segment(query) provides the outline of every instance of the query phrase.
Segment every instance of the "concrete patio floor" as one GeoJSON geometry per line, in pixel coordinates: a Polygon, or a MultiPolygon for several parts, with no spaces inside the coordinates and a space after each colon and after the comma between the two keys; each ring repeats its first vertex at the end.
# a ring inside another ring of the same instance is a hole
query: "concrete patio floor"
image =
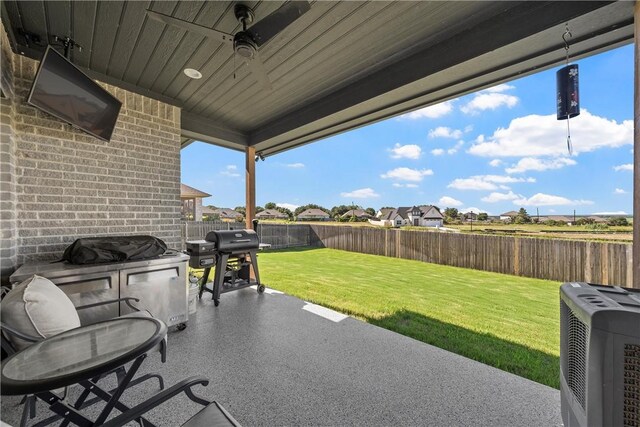
{"type": "MultiPolygon", "coordinates": [[[[192,317],[186,330],[169,332],[168,362],[164,365],[155,353],[143,365],[143,371],[156,371],[163,375],[168,386],[190,375],[204,375],[211,380],[209,386],[193,388],[198,394],[219,401],[242,425],[341,425],[429,425],[456,426],[460,425],[507,426],[519,425],[548,426],[561,425],[559,391],[349,317],[336,322],[304,309],[305,301],[286,295],[275,293],[258,294],[252,288],[222,295],[220,307],[215,307],[207,294],[199,303],[197,314],[192,317]]],[[[179,426],[201,407],[180,395],[148,414],[148,419],[160,426],[179,426]]],[[[132,405],[157,390],[157,382],[151,381],[126,391],[123,401],[132,405]]],[[[13,425],[18,424],[21,411],[16,398],[3,398],[2,403],[2,420],[13,425]]],[[[48,413],[44,403],[38,402],[38,414],[48,413]]]]}

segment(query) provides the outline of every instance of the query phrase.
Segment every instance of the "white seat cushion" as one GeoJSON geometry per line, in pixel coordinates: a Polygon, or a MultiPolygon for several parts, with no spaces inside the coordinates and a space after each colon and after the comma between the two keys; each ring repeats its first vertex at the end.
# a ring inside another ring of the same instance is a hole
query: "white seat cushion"
{"type": "MultiPolygon", "coordinates": [[[[49,280],[43,277],[35,275],[22,282],[11,290],[2,301],[2,307],[0,314],[3,323],[27,335],[42,338],[46,338],[80,326],[80,320],[74,305],[65,293],[57,286],[49,280]]],[[[31,343],[13,337],[9,337],[18,351],[29,346],[31,343]]]]}

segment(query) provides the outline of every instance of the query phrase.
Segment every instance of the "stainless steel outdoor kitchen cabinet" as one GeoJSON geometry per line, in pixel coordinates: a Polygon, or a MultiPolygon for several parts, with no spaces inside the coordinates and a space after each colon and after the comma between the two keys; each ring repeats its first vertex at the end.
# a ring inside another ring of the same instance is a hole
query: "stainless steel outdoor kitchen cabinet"
{"type": "MultiPolygon", "coordinates": [[[[47,261],[24,264],[10,276],[12,286],[35,274],[48,278],[65,292],[76,306],[125,297],[140,298],[139,308],[147,310],[155,317],[163,321],[169,326],[178,325],[182,326],[188,321],[188,282],[187,265],[189,257],[183,253],[173,252],[153,259],[103,264],[81,265],[72,265],[66,262],[53,262],[47,261]]],[[[91,309],[78,311],[82,323],[93,322],[126,314],[132,311],[124,302],[91,309]]]]}

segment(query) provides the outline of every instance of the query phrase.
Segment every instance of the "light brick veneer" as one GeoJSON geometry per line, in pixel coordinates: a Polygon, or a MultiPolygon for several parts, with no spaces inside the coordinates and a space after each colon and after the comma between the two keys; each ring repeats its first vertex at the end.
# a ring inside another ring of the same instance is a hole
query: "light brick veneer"
{"type": "MultiPolygon", "coordinates": [[[[2,216],[15,217],[14,236],[10,233],[11,226],[2,226],[3,245],[2,262],[4,275],[6,266],[13,267],[30,260],[58,258],[66,246],[81,236],[107,235],[150,234],[162,238],[171,248],[180,246],[180,108],[108,85],[102,86],[124,103],[111,142],[101,141],[27,104],[26,100],[38,65],[37,61],[9,53],[7,61],[13,61],[13,80],[16,92],[8,106],[2,105],[2,216]],[[5,188],[11,195],[12,185],[15,195],[15,203],[5,199],[5,188]],[[14,160],[14,169],[5,166],[5,147],[9,152],[7,164],[14,160]],[[5,235],[8,240],[6,245],[14,247],[13,259],[10,251],[4,253],[5,235]]],[[[6,64],[3,57],[3,70],[6,64]]]]}

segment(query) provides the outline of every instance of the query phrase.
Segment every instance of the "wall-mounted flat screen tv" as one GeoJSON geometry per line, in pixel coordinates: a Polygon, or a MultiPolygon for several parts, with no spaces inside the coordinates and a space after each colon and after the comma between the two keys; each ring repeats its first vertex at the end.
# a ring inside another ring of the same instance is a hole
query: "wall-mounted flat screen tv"
{"type": "Polygon", "coordinates": [[[105,90],[53,48],[48,46],[41,62],[28,99],[28,103],[102,140],[109,141],[113,132],[121,106],[121,102],[105,90]]]}

